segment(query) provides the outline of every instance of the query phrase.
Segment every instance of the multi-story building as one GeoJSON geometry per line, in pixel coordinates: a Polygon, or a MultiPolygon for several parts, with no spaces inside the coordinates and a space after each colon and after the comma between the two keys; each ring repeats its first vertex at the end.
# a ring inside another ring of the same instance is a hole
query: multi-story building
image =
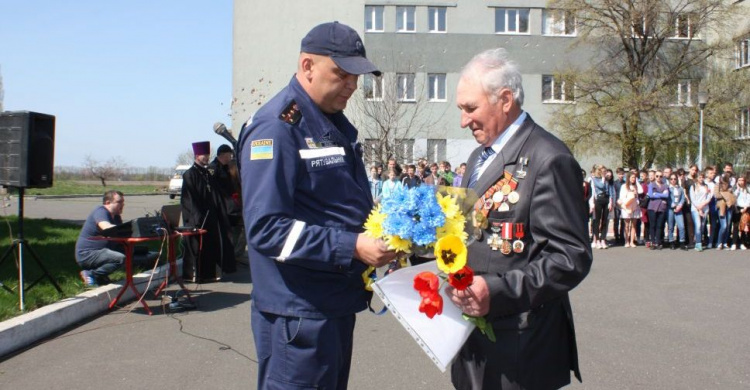
{"type": "MultiPolygon", "coordinates": [[[[597,53],[586,45],[571,45],[577,41],[578,32],[575,15],[547,7],[547,0],[359,0],[318,0],[270,2],[234,0],[234,53],[232,127],[236,133],[254,111],[289,81],[295,71],[300,39],[313,27],[322,22],[337,20],[353,27],[363,37],[368,57],[385,73],[381,79],[367,75],[360,78],[362,92],[348,104],[347,115],[360,130],[360,138],[365,143],[367,163],[385,159],[377,145],[386,132],[396,147],[390,151],[402,164],[424,157],[431,161],[449,160],[453,166],[465,161],[476,144],[469,130],[460,128],[460,113],[455,104],[455,90],[461,68],[472,56],[486,49],[504,47],[522,71],[525,96],[523,108],[540,124],[549,130],[553,128],[555,108],[575,102],[574,86],[559,77],[559,72],[571,67],[586,67],[597,53]],[[389,114],[373,112],[367,106],[393,104],[389,114]],[[374,120],[377,115],[401,116],[401,121],[374,120]],[[393,128],[379,128],[374,124],[384,122],[393,128]]],[[[750,30],[746,21],[737,38],[737,68],[750,69],[750,30]]],[[[583,167],[590,167],[594,162],[612,166],[620,165],[620,154],[616,149],[595,155],[576,156],[583,167]]],[[[688,106],[697,89],[684,82],[677,87],[677,102],[688,106]]],[[[748,101],[739,112],[738,133],[750,137],[748,101]]],[[[694,36],[679,25],[676,32],[694,36]]]]}
{"type": "MultiPolygon", "coordinates": [[[[745,15],[749,15],[741,21],[734,35],[736,62],[736,71],[750,73],[750,1],[746,0],[740,0],[735,3],[742,6],[746,11],[745,15]]],[[[737,122],[737,137],[741,139],[750,139],[750,92],[746,92],[745,96],[741,96],[738,103],[737,122]]],[[[748,85],[745,91],[750,91],[750,85],[748,85]]]]}

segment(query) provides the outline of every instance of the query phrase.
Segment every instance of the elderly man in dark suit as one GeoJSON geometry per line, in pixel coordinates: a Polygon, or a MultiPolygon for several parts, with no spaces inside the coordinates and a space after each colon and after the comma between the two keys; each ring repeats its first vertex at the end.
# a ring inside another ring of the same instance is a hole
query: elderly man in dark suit
{"type": "Polygon", "coordinates": [[[472,286],[462,291],[447,288],[451,301],[465,313],[472,316],[486,316],[498,340],[494,343],[476,329],[470,336],[452,367],[452,381],[457,389],[556,389],[569,384],[571,370],[580,379],[572,312],[568,292],[580,283],[589,272],[592,256],[584,222],[580,216],[585,213],[580,182],[581,168],[567,147],[558,139],[536,124],[521,108],[523,97],[520,72],[503,49],[493,49],[476,55],[463,69],[457,89],[457,104],[461,112],[461,126],[470,129],[480,146],[470,156],[461,186],[474,189],[480,198],[475,206],[468,249],[468,262],[477,275],[472,286]]]}

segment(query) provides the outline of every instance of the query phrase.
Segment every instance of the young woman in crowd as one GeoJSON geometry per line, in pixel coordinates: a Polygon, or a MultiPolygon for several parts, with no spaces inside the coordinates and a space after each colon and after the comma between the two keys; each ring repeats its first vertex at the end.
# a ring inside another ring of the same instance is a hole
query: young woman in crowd
{"type": "Polygon", "coordinates": [[[712,195],[711,191],[704,181],[705,177],[703,173],[698,173],[693,185],[690,189],[689,195],[691,203],[691,211],[693,216],[695,231],[695,251],[702,251],[702,232],[705,226],[706,220],[709,210],[709,204],[713,196],[712,195]]]}
{"type": "Polygon", "coordinates": [[[638,202],[638,195],[642,192],[642,188],[637,184],[637,175],[630,172],[627,176],[625,183],[622,184],[618,201],[618,205],[621,211],[621,218],[625,223],[624,237],[625,239],[625,247],[637,247],[635,223],[641,218],[641,211],[638,202]]]}
{"type": "Polygon", "coordinates": [[[395,169],[390,169],[388,172],[388,179],[383,184],[381,194],[381,198],[388,197],[393,192],[396,187],[401,186],[401,183],[398,178],[398,175],[395,169]]]}
{"type": "Polygon", "coordinates": [[[735,250],[739,247],[743,250],[747,249],[746,241],[740,241],[740,237],[743,232],[742,227],[740,227],[740,220],[744,214],[750,213],[750,193],[747,188],[747,179],[743,176],[739,176],[737,179],[734,194],[736,198],[736,212],[733,216],[732,220],[733,244],[730,249],[735,250]]]}
{"type": "Polygon", "coordinates": [[[668,179],[670,202],[668,210],[668,240],[672,250],[677,249],[677,243],[674,238],[674,228],[676,224],[678,231],[679,243],[680,249],[687,250],[685,227],[683,217],[683,210],[686,206],[686,198],[684,190],[678,183],[678,173],[671,173],[668,179]]]}
{"type": "Polygon", "coordinates": [[[717,202],[718,218],[720,227],[718,232],[717,249],[721,250],[725,248],[730,248],[727,244],[729,236],[727,227],[731,225],[732,215],[736,199],[730,188],[730,182],[728,177],[723,176],[715,188],[716,192],[715,197],[717,202]]]}
{"type": "Polygon", "coordinates": [[[647,207],[648,213],[648,218],[650,225],[650,236],[652,241],[650,249],[662,249],[664,230],[664,224],[666,220],[666,214],[669,204],[669,189],[667,185],[663,180],[663,173],[657,170],[654,174],[655,180],[649,184],[648,189],[649,202],[647,207]]]}
{"type": "Polygon", "coordinates": [[[592,248],[607,249],[606,238],[608,230],[609,212],[613,210],[614,200],[614,187],[606,181],[606,168],[601,165],[597,165],[595,175],[592,179],[592,188],[593,196],[590,205],[590,209],[594,214],[592,230],[593,230],[594,241],[592,243],[592,248]]]}

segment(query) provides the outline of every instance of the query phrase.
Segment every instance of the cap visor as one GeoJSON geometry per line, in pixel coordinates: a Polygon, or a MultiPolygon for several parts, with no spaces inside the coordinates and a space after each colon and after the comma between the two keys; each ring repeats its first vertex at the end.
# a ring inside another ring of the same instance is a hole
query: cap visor
{"type": "Polygon", "coordinates": [[[370,73],[378,76],[382,75],[378,68],[366,58],[358,56],[350,57],[332,57],[331,58],[338,67],[350,74],[360,75],[370,73]]]}

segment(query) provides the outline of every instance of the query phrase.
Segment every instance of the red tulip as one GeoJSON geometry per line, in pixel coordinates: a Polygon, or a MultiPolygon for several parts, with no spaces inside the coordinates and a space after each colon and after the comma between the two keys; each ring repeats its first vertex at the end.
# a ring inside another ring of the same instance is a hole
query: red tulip
{"type": "Polygon", "coordinates": [[[473,282],[473,278],[474,274],[472,269],[468,265],[458,271],[449,275],[448,281],[451,286],[458,290],[463,290],[470,286],[473,282]]]}
{"type": "Polygon", "coordinates": [[[439,281],[438,277],[433,273],[428,271],[426,272],[422,272],[416,275],[414,279],[414,289],[418,291],[423,298],[433,294],[437,293],[439,286],[439,281]]]}
{"type": "Polygon", "coordinates": [[[437,314],[442,314],[443,306],[443,300],[439,293],[435,292],[434,293],[423,298],[420,304],[419,309],[420,312],[424,313],[431,319],[437,314]]]}

